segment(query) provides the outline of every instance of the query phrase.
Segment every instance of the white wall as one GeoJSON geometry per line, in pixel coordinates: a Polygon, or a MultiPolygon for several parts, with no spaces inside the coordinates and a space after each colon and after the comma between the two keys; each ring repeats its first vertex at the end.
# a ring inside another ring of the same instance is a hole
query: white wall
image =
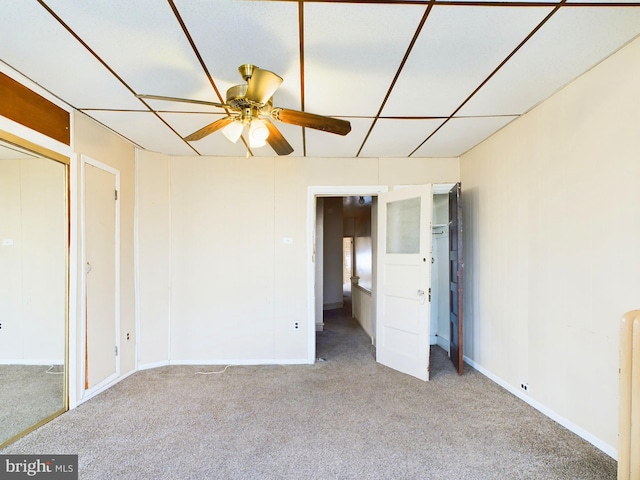
{"type": "Polygon", "coordinates": [[[372,246],[371,221],[371,211],[369,208],[365,215],[355,217],[355,236],[354,240],[355,246],[355,270],[354,275],[359,277],[358,283],[361,287],[370,291],[372,290],[372,263],[373,259],[372,246]]]}
{"type": "Polygon", "coordinates": [[[343,199],[340,197],[329,197],[324,199],[324,203],[323,253],[323,308],[326,310],[343,307],[343,199]]]}
{"type": "Polygon", "coordinates": [[[171,277],[170,263],[166,260],[171,259],[171,237],[169,233],[171,228],[170,179],[170,162],[167,156],[151,152],[139,151],[137,157],[137,179],[136,190],[138,219],[143,218],[143,222],[138,221],[136,226],[137,242],[139,339],[138,365],[141,369],[168,363],[169,358],[170,319],[171,277]]]}
{"type": "Polygon", "coordinates": [[[171,161],[171,243],[172,247],[171,268],[171,359],[216,361],[222,359],[241,359],[257,361],[274,358],[274,246],[275,242],[273,217],[274,205],[273,159],[246,159],[194,158],[171,161]]]}
{"type": "MultiPolygon", "coordinates": [[[[135,149],[130,143],[106,129],[85,115],[74,111],[73,120],[73,148],[79,157],[83,154],[120,171],[120,283],[119,287],[120,301],[120,354],[121,378],[136,370],[136,329],[134,249],[135,157],[135,149]]],[[[79,279],[76,292],[77,304],[75,309],[77,317],[70,320],[74,325],[76,336],[72,344],[76,345],[75,354],[78,362],[75,369],[75,390],[71,392],[71,404],[74,405],[75,399],[82,400],[84,381],[81,364],[84,360],[82,346],[84,342],[82,325],[85,320],[82,316],[83,288],[82,283],[84,266],[81,261],[82,243],[79,235],[72,255],[77,255],[76,262],[77,269],[74,274],[79,279]]],[[[72,217],[77,219],[79,232],[83,227],[78,194],[81,190],[80,161],[72,162],[72,179],[77,178],[77,183],[71,185],[72,197],[78,200],[71,205],[72,217]]]]}
{"type": "Polygon", "coordinates": [[[613,456],[617,445],[619,319],[626,311],[640,307],[640,218],[638,214],[640,167],[640,40],[635,41],[461,158],[465,255],[465,353],[474,363],[513,391],[518,391],[521,382],[529,383],[528,397],[544,411],[554,416],[613,456]]]}
{"type": "Polygon", "coordinates": [[[458,159],[321,159],[286,157],[249,158],[169,157],[141,152],[139,159],[138,234],[140,298],[141,357],[149,366],[166,358],[169,363],[305,363],[308,358],[308,328],[315,328],[315,317],[308,322],[307,285],[307,243],[314,240],[307,237],[307,202],[309,186],[393,185],[423,183],[451,183],[459,180],[458,159]],[[170,306],[159,300],[155,306],[144,305],[155,301],[156,293],[171,289],[170,306]],[[166,318],[170,318],[170,332],[152,337],[143,334],[154,330],[156,323],[166,332],[166,318]],[[170,214],[163,213],[160,206],[170,204],[170,214]],[[164,257],[168,247],[165,238],[170,239],[170,256],[164,257]],[[170,336],[171,350],[167,348],[166,337],[170,336]]]}
{"type": "Polygon", "coordinates": [[[353,317],[356,319],[363,329],[372,339],[375,338],[375,325],[373,320],[372,311],[373,307],[372,300],[372,292],[364,289],[358,286],[354,286],[352,290],[352,295],[353,317]]]}
{"type": "Polygon", "coordinates": [[[0,335],[0,363],[27,364],[64,364],[65,350],[67,279],[67,240],[68,236],[66,167],[62,164],[51,160],[38,158],[26,158],[13,160],[0,160],[0,238],[3,242],[0,248],[0,321],[2,328],[0,335]]]}

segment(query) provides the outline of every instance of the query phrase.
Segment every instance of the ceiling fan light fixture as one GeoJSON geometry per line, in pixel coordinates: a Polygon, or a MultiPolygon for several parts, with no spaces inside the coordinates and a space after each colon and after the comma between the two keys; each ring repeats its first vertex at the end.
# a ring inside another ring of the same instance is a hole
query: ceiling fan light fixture
{"type": "MultiPolygon", "coordinates": [[[[273,106],[273,95],[283,82],[283,78],[271,71],[259,68],[252,64],[243,64],[238,69],[246,83],[230,87],[226,93],[226,103],[218,103],[208,101],[142,94],[136,96],[141,99],[173,101],[206,105],[225,109],[227,115],[184,137],[187,142],[197,141],[220,130],[231,143],[237,143],[244,131],[244,126],[248,126],[248,148],[257,148],[268,144],[279,155],[288,155],[294,151],[272,120],[288,124],[344,136],[351,131],[350,122],[346,120],[273,106]]],[[[243,142],[247,143],[245,135],[243,142]]]]}
{"type": "Polygon", "coordinates": [[[252,119],[250,125],[250,130],[249,134],[250,140],[250,148],[257,148],[266,145],[266,140],[269,135],[269,131],[263,120],[257,119],[252,119]]]}
{"type": "Polygon", "coordinates": [[[239,121],[234,121],[222,129],[222,132],[227,139],[233,143],[237,142],[241,135],[244,127],[243,123],[239,121]]]}

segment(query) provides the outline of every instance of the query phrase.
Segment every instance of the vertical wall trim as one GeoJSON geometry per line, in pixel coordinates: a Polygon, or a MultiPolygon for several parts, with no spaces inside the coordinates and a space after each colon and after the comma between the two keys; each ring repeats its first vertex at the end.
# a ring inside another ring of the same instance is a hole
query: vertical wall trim
{"type": "Polygon", "coordinates": [[[167,320],[168,324],[167,329],[167,363],[171,364],[172,357],[171,353],[172,321],[173,273],[173,237],[172,214],[173,210],[172,187],[172,167],[173,161],[172,157],[168,157],[167,167],[168,183],[167,181],[169,208],[168,218],[169,228],[169,263],[168,268],[169,272],[168,299],[167,311],[168,316],[167,320]]]}
{"type": "Polygon", "coordinates": [[[133,233],[134,237],[133,242],[134,268],[134,298],[135,332],[135,348],[134,371],[138,371],[141,355],[141,344],[140,340],[141,324],[140,299],[140,283],[139,244],[139,165],[140,161],[139,154],[140,150],[136,147],[134,159],[134,218],[133,233]]]}
{"type": "Polygon", "coordinates": [[[78,155],[71,155],[69,169],[70,215],[69,223],[70,229],[69,281],[68,340],[68,365],[67,369],[69,409],[74,409],[78,403],[77,379],[79,372],[79,365],[77,357],[78,341],[78,323],[79,319],[78,310],[78,284],[79,280],[78,271],[78,217],[80,213],[79,204],[78,179],[78,155]]]}

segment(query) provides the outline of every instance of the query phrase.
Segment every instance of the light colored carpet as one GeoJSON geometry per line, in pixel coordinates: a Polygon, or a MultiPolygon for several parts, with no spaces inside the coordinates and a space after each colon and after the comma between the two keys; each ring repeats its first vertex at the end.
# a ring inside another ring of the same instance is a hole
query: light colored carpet
{"type": "Polygon", "coordinates": [[[0,444],[60,410],[64,408],[64,382],[63,367],[59,365],[0,365],[0,444]]]}
{"type": "Polygon", "coordinates": [[[222,369],[218,367],[174,366],[139,372],[4,449],[2,454],[79,454],[80,479],[244,479],[445,479],[545,479],[616,479],[616,461],[533,409],[469,367],[462,378],[455,373],[443,349],[432,348],[431,382],[425,383],[377,364],[368,338],[350,317],[338,311],[326,315],[326,331],[318,334],[318,355],[327,361],[301,366],[255,366],[231,367],[219,375],[196,375],[195,371],[222,369]]]}

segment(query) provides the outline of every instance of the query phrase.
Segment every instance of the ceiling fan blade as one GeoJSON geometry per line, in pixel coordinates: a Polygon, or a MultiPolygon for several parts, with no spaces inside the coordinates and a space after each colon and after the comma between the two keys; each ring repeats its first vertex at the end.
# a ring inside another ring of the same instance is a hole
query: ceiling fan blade
{"type": "Polygon", "coordinates": [[[188,103],[204,105],[212,106],[222,108],[230,108],[230,106],[226,104],[219,103],[199,100],[188,99],[173,97],[162,96],[141,94],[137,94],[136,97],[142,99],[146,99],[166,101],[171,101],[175,102],[188,103]]]}
{"type": "Polygon", "coordinates": [[[304,112],[281,108],[274,108],[272,111],[273,118],[286,123],[300,126],[324,131],[345,136],[344,135],[348,134],[352,129],[349,121],[304,112]]]}
{"type": "Polygon", "coordinates": [[[265,104],[273,95],[283,81],[283,79],[271,71],[255,68],[252,73],[252,75],[249,79],[246,94],[246,98],[251,101],[261,104],[265,104]]]}
{"type": "Polygon", "coordinates": [[[204,127],[184,138],[184,140],[189,141],[189,142],[199,140],[212,133],[223,128],[227,125],[235,121],[237,117],[228,116],[223,118],[219,119],[204,127]]]}
{"type": "Polygon", "coordinates": [[[281,156],[291,154],[294,150],[292,147],[283,136],[277,127],[270,121],[265,119],[265,125],[269,131],[269,135],[266,140],[276,153],[281,156]]]}

